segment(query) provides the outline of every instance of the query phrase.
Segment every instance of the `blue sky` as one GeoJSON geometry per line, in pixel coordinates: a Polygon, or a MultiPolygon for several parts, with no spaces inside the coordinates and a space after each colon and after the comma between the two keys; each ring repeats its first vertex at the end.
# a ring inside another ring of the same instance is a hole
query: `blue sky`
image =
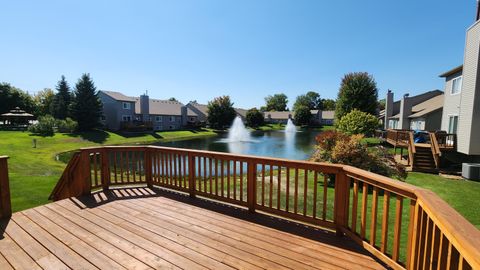
{"type": "Polygon", "coordinates": [[[297,96],[311,90],[317,91],[325,98],[336,98],[342,75],[354,71],[367,71],[375,77],[381,98],[391,88],[398,98],[404,93],[414,94],[433,89],[444,89],[439,74],[462,63],[466,29],[473,23],[476,5],[475,0],[393,0],[298,1],[274,0],[232,1],[228,0],[117,1],[49,1],[0,1],[0,81],[8,82],[31,93],[46,88],[54,88],[61,75],[65,75],[72,86],[83,73],[90,73],[98,89],[119,91],[127,95],[138,96],[147,90],[150,96],[156,98],[175,97],[183,102],[194,100],[204,103],[219,95],[230,95],[236,106],[248,108],[263,105],[265,95],[283,92],[288,96],[291,104],[297,96]]]}

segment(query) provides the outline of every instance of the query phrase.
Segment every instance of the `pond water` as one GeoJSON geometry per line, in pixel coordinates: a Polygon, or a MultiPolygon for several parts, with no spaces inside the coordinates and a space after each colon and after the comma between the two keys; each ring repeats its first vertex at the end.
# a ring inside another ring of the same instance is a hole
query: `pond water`
{"type": "Polygon", "coordinates": [[[296,132],[272,131],[255,131],[251,133],[251,139],[246,142],[229,142],[227,133],[212,137],[200,138],[189,140],[168,142],[156,143],[154,145],[170,147],[215,151],[258,156],[263,156],[299,160],[304,160],[309,158],[314,151],[315,137],[321,131],[307,130],[296,132]]]}

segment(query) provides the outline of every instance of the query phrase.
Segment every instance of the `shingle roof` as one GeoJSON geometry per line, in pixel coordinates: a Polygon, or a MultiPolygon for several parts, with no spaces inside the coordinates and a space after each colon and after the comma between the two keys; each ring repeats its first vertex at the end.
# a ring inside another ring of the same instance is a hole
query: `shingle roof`
{"type": "Polygon", "coordinates": [[[102,92],[107,95],[114,99],[119,101],[134,102],[136,101],[134,97],[130,97],[126,96],[119,92],[112,91],[108,91],[102,90],[99,92],[102,92]]]}
{"type": "Polygon", "coordinates": [[[264,112],[265,119],[266,118],[268,118],[280,120],[285,120],[289,118],[293,118],[293,112],[289,111],[270,111],[268,112],[264,112]]]}
{"type": "Polygon", "coordinates": [[[439,77],[447,77],[454,74],[459,72],[463,70],[463,65],[461,65],[459,66],[454,68],[439,75],[439,77]]]}
{"type": "MultiPolygon", "coordinates": [[[[165,100],[151,99],[150,97],[149,102],[149,114],[154,115],[172,115],[181,116],[181,107],[184,106],[182,103],[174,101],[165,100]]],[[[140,114],[140,100],[139,98],[135,98],[136,103],[135,108],[135,112],[136,114],[140,114]]],[[[193,110],[187,109],[187,115],[190,116],[197,116],[197,114],[192,111],[193,110]]]]}
{"type": "Polygon", "coordinates": [[[443,95],[436,96],[424,102],[420,103],[417,105],[412,107],[412,114],[408,117],[411,118],[415,118],[424,116],[430,113],[440,109],[443,108],[444,100],[444,95],[442,94],[443,95]]]}
{"type": "Polygon", "coordinates": [[[197,109],[205,115],[205,116],[208,115],[208,109],[207,105],[196,103],[198,102],[190,102],[189,104],[197,109]]]}

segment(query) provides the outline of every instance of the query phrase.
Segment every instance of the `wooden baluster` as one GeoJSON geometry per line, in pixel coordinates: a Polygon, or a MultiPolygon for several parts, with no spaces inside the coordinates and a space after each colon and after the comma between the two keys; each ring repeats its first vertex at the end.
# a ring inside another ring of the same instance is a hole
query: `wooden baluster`
{"type": "Polygon", "coordinates": [[[189,186],[189,196],[192,198],[196,197],[195,196],[195,157],[193,154],[189,153],[188,154],[188,166],[189,172],[188,176],[189,186]]]}
{"type": "Polygon", "coordinates": [[[374,186],[373,190],[372,207],[371,213],[370,240],[370,245],[375,246],[376,236],[377,219],[378,201],[378,187],[374,186]]]}
{"type": "Polygon", "coordinates": [[[113,164],[114,174],[114,178],[115,184],[119,183],[117,181],[117,151],[113,151],[113,164]]]}
{"type": "Polygon", "coordinates": [[[322,213],[322,218],[324,221],[326,220],[327,206],[328,187],[328,175],[324,174],[323,189],[323,203],[322,208],[323,206],[322,213]]]}
{"type": "Polygon", "coordinates": [[[277,205],[277,209],[280,210],[281,206],[281,166],[277,166],[278,173],[277,174],[277,205]]]}
{"type": "Polygon", "coordinates": [[[433,227],[432,236],[432,240],[430,256],[430,260],[429,269],[436,269],[437,263],[438,265],[438,260],[437,260],[440,247],[440,230],[432,221],[433,227]]]}
{"type": "Polygon", "coordinates": [[[247,165],[247,203],[249,210],[250,214],[255,212],[256,198],[256,164],[252,162],[248,162],[247,165]]]}
{"type": "Polygon", "coordinates": [[[202,191],[202,170],[201,172],[202,165],[201,160],[202,162],[202,158],[200,156],[197,158],[198,164],[198,191],[202,191]]]}
{"type": "Polygon", "coordinates": [[[428,216],[427,218],[426,231],[424,236],[425,238],[423,258],[422,263],[423,261],[422,269],[426,269],[429,264],[430,254],[431,238],[431,234],[433,230],[433,222],[428,216]]]}
{"type": "Polygon", "coordinates": [[[315,170],[313,171],[314,175],[314,179],[313,202],[312,217],[315,219],[317,215],[317,200],[318,178],[318,172],[315,170]]]}
{"type": "Polygon", "coordinates": [[[286,211],[289,212],[289,206],[290,188],[290,168],[288,167],[286,167],[286,211]]]}
{"type": "Polygon", "coordinates": [[[204,175],[203,179],[204,192],[207,193],[207,161],[206,157],[203,157],[203,175],[204,175]]]}
{"type": "Polygon", "coordinates": [[[108,190],[110,183],[110,166],[108,149],[103,148],[101,152],[101,178],[102,188],[104,191],[108,190]]]}
{"type": "Polygon", "coordinates": [[[80,179],[84,179],[83,184],[83,190],[80,195],[87,195],[91,193],[92,184],[91,173],[91,169],[90,154],[88,151],[82,150],[80,156],[79,171],[79,175],[80,179]]]}
{"type": "Polygon", "coordinates": [[[151,188],[153,187],[153,179],[152,172],[154,168],[152,165],[152,153],[150,149],[148,148],[144,148],[144,164],[143,164],[145,179],[146,182],[148,187],[151,188]]]}
{"type": "Polygon", "coordinates": [[[402,222],[402,221],[403,199],[404,198],[397,194],[396,197],[395,217],[394,234],[392,258],[394,261],[398,261],[400,252],[399,253],[400,245],[401,230],[402,222]]]}
{"type": "Polygon", "coordinates": [[[209,158],[209,193],[212,194],[212,180],[213,176],[212,169],[212,159],[214,158],[209,158]]]}
{"type": "Polygon", "coordinates": [[[298,168],[295,168],[294,186],[294,213],[297,214],[298,204],[298,168]]]}
{"type": "Polygon", "coordinates": [[[221,197],[224,197],[224,166],[225,160],[222,159],[221,162],[221,197]]]}
{"type": "Polygon", "coordinates": [[[347,227],[347,223],[348,218],[346,217],[347,211],[347,205],[348,201],[347,201],[346,197],[349,191],[349,187],[347,185],[347,177],[344,172],[336,173],[335,182],[335,192],[334,215],[334,222],[336,226],[336,233],[338,237],[343,235],[342,229],[347,227]]]}
{"type": "Polygon", "coordinates": [[[352,223],[351,228],[352,232],[356,233],[357,229],[357,218],[358,200],[358,180],[354,178],[353,194],[352,213],[352,223]]]}
{"type": "Polygon", "coordinates": [[[382,253],[386,254],[388,243],[388,224],[389,218],[390,192],[385,190],[384,192],[383,201],[383,209],[382,226],[381,247],[380,249],[382,253]]]}
{"type": "Polygon", "coordinates": [[[230,172],[231,166],[231,162],[229,159],[227,162],[227,198],[230,198],[230,180],[231,170],[230,172]]]}
{"type": "MultiPolygon", "coordinates": [[[[188,183],[189,185],[189,182],[187,183],[188,179],[187,169],[188,165],[187,160],[187,155],[183,155],[183,182],[184,188],[187,188],[187,185],[188,183]]],[[[189,189],[191,187],[189,186],[188,186],[189,189]]]]}
{"type": "Polygon", "coordinates": [[[215,195],[218,196],[218,159],[216,159],[214,160],[215,166],[215,195]]]}
{"type": "Polygon", "coordinates": [[[426,228],[426,223],[428,222],[428,218],[424,211],[422,210],[420,222],[419,234],[417,236],[418,240],[417,251],[418,249],[416,256],[417,256],[415,269],[416,267],[421,268],[423,264],[422,261],[424,252],[424,248],[425,242],[424,244],[426,228]]]}
{"type": "Polygon", "coordinates": [[[308,169],[305,169],[304,172],[305,173],[304,178],[304,187],[303,198],[304,196],[303,203],[303,215],[306,216],[307,214],[307,201],[308,183],[308,169]]]}
{"type": "Polygon", "coordinates": [[[262,188],[261,199],[261,205],[264,206],[265,204],[264,205],[265,199],[265,164],[262,164],[262,183],[261,190],[262,188]]]}
{"type": "Polygon", "coordinates": [[[133,183],[137,182],[136,181],[136,174],[137,170],[136,172],[137,164],[137,158],[136,151],[134,151],[130,152],[132,153],[132,173],[133,183]]]}
{"type": "Polygon", "coordinates": [[[240,171],[240,189],[239,193],[240,197],[240,201],[244,202],[243,193],[243,161],[240,161],[239,167],[240,171]]]}
{"type": "Polygon", "coordinates": [[[10,157],[4,156],[0,156],[0,219],[10,217],[12,213],[11,205],[10,190],[9,184],[8,165],[8,158],[10,157]]]}
{"type": "Polygon", "coordinates": [[[273,194],[273,165],[270,164],[270,170],[269,172],[270,176],[269,174],[270,181],[269,198],[269,207],[272,208],[273,200],[272,198],[273,194]]]}
{"type": "Polygon", "coordinates": [[[365,239],[366,227],[367,212],[368,196],[368,184],[364,182],[363,181],[362,196],[362,204],[361,223],[361,227],[360,234],[362,239],[365,239]]]}
{"type": "Polygon", "coordinates": [[[171,155],[172,168],[173,172],[173,185],[176,187],[178,187],[178,183],[177,164],[178,158],[177,154],[173,153],[171,155]]]}
{"type": "Polygon", "coordinates": [[[233,199],[236,200],[237,198],[236,194],[237,184],[237,161],[234,160],[233,163],[233,199]]]}

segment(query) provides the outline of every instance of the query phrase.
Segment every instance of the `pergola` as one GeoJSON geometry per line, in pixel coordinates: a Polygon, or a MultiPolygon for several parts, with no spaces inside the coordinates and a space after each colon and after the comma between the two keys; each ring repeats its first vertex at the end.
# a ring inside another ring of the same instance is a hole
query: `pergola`
{"type": "Polygon", "coordinates": [[[12,126],[27,125],[29,124],[29,120],[33,120],[35,117],[31,114],[26,112],[18,107],[16,107],[8,112],[0,115],[0,119],[1,121],[2,119],[4,127],[6,125],[12,126]]]}

